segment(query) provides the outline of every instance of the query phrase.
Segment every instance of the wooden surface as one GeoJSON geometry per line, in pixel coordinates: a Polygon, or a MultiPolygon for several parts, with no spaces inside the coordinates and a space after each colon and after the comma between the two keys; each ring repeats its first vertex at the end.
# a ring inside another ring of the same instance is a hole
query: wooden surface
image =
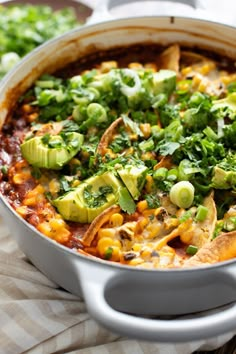
{"type": "Polygon", "coordinates": [[[216,349],[218,350],[208,351],[196,351],[192,354],[236,354],[236,337],[235,335],[230,341],[220,348],[216,349]]]}

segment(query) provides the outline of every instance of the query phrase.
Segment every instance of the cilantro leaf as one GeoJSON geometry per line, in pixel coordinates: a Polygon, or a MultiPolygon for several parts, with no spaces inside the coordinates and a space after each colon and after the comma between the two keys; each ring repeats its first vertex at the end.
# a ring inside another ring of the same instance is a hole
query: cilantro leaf
{"type": "Polygon", "coordinates": [[[129,214],[135,213],[136,205],[133,199],[127,189],[127,188],[124,187],[120,189],[119,194],[119,198],[118,202],[120,206],[123,211],[128,213],[129,214]]]}

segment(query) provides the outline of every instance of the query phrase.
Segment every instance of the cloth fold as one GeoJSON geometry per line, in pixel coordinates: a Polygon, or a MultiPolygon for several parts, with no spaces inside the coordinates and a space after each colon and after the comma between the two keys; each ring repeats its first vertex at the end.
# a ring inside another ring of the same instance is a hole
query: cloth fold
{"type": "Polygon", "coordinates": [[[219,347],[232,338],[233,333],[226,334],[209,340],[183,344],[148,343],[121,337],[104,329],[91,318],[87,312],[85,303],[79,298],[59,287],[36,269],[19,249],[16,243],[11,236],[1,217],[0,220],[0,337],[0,354],[18,354],[22,353],[39,354],[58,354],[62,353],[81,354],[189,354],[196,350],[211,350],[219,347]]]}

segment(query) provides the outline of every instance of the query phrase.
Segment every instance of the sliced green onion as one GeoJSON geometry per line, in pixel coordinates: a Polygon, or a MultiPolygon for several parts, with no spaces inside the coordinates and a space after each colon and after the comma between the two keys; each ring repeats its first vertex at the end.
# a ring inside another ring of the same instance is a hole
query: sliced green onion
{"type": "Polygon", "coordinates": [[[184,209],[188,208],[192,205],[194,198],[194,187],[190,182],[186,181],[180,181],[172,186],[170,192],[170,198],[171,202],[179,207],[184,209]]]}
{"type": "Polygon", "coordinates": [[[167,176],[168,170],[167,168],[162,167],[154,171],[153,176],[154,180],[158,180],[161,181],[165,180],[167,176]]]}
{"type": "Polygon", "coordinates": [[[203,131],[204,134],[210,139],[215,141],[218,140],[218,136],[213,130],[211,127],[207,126],[203,131]]]}
{"type": "Polygon", "coordinates": [[[236,229],[236,217],[231,217],[227,218],[224,222],[223,227],[226,231],[232,231],[236,229]]]}
{"type": "Polygon", "coordinates": [[[200,221],[201,222],[205,220],[207,216],[208,212],[208,210],[205,206],[201,205],[199,205],[197,209],[196,218],[195,216],[196,221],[200,221]]]}
{"type": "Polygon", "coordinates": [[[139,144],[139,148],[144,151],[152,151],[154,148],[155,147],[153,139],[147,139],[149,140],[145,140],[140,143],[139,144]]]}
{"type": "Polygon", "coordinates": [[[167,174],[167,180],[174,181],[178,179],[178,170],[174,168],[172,169],[170,169],[167,174]]]}
{"type": "Polygon", "coordinates": [[[191,218],[192,218],[192,212],[193,211],[189,210],[185,212],[184,213],[179,219],[179,222],[182,223],[186,221],[191,218]]]}
{"type": "Polygon", "coordinates": [[[8,170],[8,166],[7,165],[3,165],[2,167],[1,165],[1,171],[3,174],[7,174],[8,170]]]}
{"type": "Polygon", "coordinates": [[[186,253],[190,255],[195,255],[197,253],[198,249],[198,247],[193,245],[189,245],[186,250],[186,253]]]}
{"type": "Polygon", "coordinates": [[[109,260],[112,256],[113,252],[113,248],[112,247],[108,247],[105,252],[104,257],[105,259],[109,260]]]}
{"type": "Polygon", "coordinates": [[[92,103],[88,105],[87,110],[87,114],[89,118],[94,119],[94,124],[99,123],[105,122],[107,119],[107,114],[105,108],[101,105],[97,103],[92,103]]]}
{"type": "Polygon", "coordinates": [[[36,86],[42,88],[46,88],[50,89],[54,87],[54,81],[52,80],[37,80],[35,83],[36,86]]]}
{"type": "Polygon", "coordinates": [[[10,52],[3,54],[1,58],[1,68],[6,72],[13,68],[20,60],[20,56],[17,53],[13,52],[10,52]]]}
{"type": "Polygon", "coordinates": [[[131,69],[122,69],[122,76],[120,77],[126,77],[133,80],[134,84],[133,86],[130,86],[124,83],[124,80],[122,80],[121,87],[121,91],[125,96],[130,97],[136,95],[141,89],[141,82],[137,72],[131,69]]]}
{"type": "Polygon", "coordinates": [[[221,138],[224,134],[224,133],[223,129],[225,124],[224,125],[224,120],[223,118],[219,118],[217,121],[217,132],[218,138],[221,138]]]}

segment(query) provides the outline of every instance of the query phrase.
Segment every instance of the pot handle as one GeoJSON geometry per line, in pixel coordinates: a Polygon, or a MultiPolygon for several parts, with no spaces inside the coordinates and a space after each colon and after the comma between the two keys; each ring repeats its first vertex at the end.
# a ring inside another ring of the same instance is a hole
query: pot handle
{"type": "MultiPolygon", "coordinates": [[[[96,2],[96,6],[91,6],[94,10],[92,15],[91,15],[87,21],[87,24],[92,24],[97,23],[102,21],[114,19],[114,17],[111,13],[111,9],[115,7],[125,5],[125,4],[134,2],[134,0],[99,0],[97,1],[96,2]]],[[[181,4],[189,6],[194,10],[203,9],[204,7],[202,0],[170,0],[173,4],[178,5],[176,4],[181,4]]],[[[156,15],[168,15],[170,16],[174,14],[172,14],[168,12],[163,8],[161,3],[163,3],[167,0],[152,0],[152,2],[156,2],[159,3],[158,13],[156,13],[156,15]],[[164,10],[164,14],[163,14],[163,10],[164,10]]],[[[142,2],[144,6],[145,4],[145,0],[135,0],[135,2],[142,2]]],[[[144,14],[145,16],[145,12],[144,10],[144,14]]]]}
{"type": "Polygon", "coordinates": [[[96,269],[86,262],[80,263],[79,270],[81,286],[88,311],[95,320],[108,329],[114,332],[118,332],[122,335],[136,338],[140,340],[171,343],[186,342],[197,340],[201,340],[213,337],[236,330],[236,303],[232,303],[228,305],[212,310],[195,314],[192,316],[183,316],[173,319],[160,319],[146,318],[120,312],[110,306],[106,299],[106,288],[110,281],[113,281],[116,275],[116,270],[112,269],[97,269],[97,275],[93,276],[96,269]]]}

